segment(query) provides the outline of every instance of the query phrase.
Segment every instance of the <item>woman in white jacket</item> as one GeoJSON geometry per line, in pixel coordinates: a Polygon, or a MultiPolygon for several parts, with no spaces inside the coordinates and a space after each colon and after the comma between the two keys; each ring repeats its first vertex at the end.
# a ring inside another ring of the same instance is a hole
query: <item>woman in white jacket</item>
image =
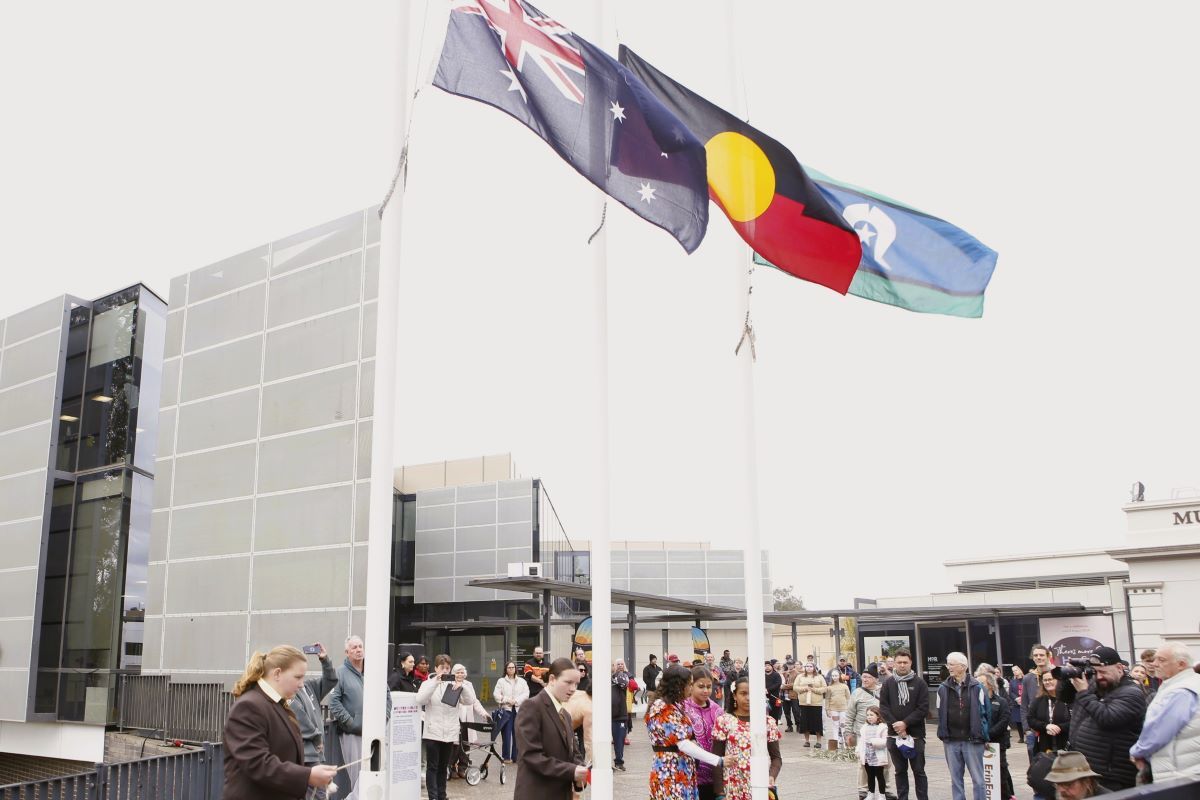
{"type": "Polygon", "coordinates": [[[430,800],[446,800],[446,783],[455,745],[459,741],[460,727],[460,708],[472,709],[479,703],[473,688],[466,678],[465,668],[455,675],[451,674],[451,658],[445,654],[439,654],[434,661],[434,674],[422,683],[417,693],[417,704],[425,710],[423,741],[425,746],[426,764],[426,786],[430,800]],[[456,701],[451,703],[446,696],[448,692],[458,695],[456,701]]]}
{"type": "Polygon", "coordinates": [[[502,760],[508,763],[515,762],[517,755],[514,737],[514,728],[516,715],[520,707],[529,697],[528,683],[518,675],[516,663],[511,661],[506,664],[504,676],[497,680],[493,693],[494,699],[498,706],[497,713],[497,727],[492,739],[498,734],[502,736],[502,760]]]}
{"type": "Polygon", "coordinates": [[[868,793],[865,800],[886,800],[886,785],[884,771],[884,766],[888,758],[887,748],[888,726],[883,722],[879,706],[871,706],[866,712],[866,723],[860,727],[856,749],[859,759],[867,774],[867,783],[868,793]]]}

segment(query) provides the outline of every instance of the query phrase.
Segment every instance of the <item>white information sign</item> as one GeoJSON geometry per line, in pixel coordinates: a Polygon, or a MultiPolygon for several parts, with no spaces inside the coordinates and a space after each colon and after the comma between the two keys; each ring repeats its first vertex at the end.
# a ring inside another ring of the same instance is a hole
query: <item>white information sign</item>
{"type": "Polygon", "coordinates": [[[416,701],[416,694],[408,692],[391,692],[392,709],[389,724],[389,762],[387,767],[389,800],[420,800],[421,788],[421,713],[416,701]]]}
{"type": "Polygon", "coordinates": [[[1071,658],[1085,658],[1102,645],[1111,647],[1114,643],[1114,633],[1112,619],[1108,616],[1093,615],[1091,616],[1044,618],[1039,619],[1041,639],[1049,648],[1055,664],[1061,664],[1071,658]]]}
{"type": "Polygon", "coordinates": [[[983,764],[983,776],[987,800],[1003,800],[1001,792],[1000,744],[988,742],[985,746],[983,764]]]}

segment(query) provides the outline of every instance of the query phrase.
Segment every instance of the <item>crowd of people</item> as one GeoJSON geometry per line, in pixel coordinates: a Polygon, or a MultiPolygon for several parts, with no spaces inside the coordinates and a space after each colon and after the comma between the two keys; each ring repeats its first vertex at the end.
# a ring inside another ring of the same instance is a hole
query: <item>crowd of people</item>
{"type": "MultiPolygon", "coordinates": [[[[966,778],[970,777],[973,800],[985,800],[984,759],[989,744],[999,757],[999,797],[1011,800],[1018,794],[1006,755],[1014,739],[1027,748],[1030,765],[1024,778],[1036,800],[1075,800],[1200,771],[1200,667],[1185,646],[1169,641],[1130,666],[1113,648],[1099,647],[1084,660],[1054,665],[1049,649],[1040,643],[1030,650],[1030,670],[971,663],[963,652],[946,654],[940,680],[928,681],[915,671],[911,652],[903,648],[857,672],[846,657],[823,674],[813,657],[765,662],[766,697],[753,699],[745,660],[707,654],[686,664],[669,652],[662,667],[652,654],[637,680],[623,660],[614,661],[610,670],[613,768],[622,772],[637,708],[654,755],[646,781],[651,800],[749,800],[752,715],[762,713],[767,727],[768,783],[773,790],[782,768],[780,743],[788,732],[804,737],[798,747],[844,747],[859,763],[856,786],[860,800],[929,799],[925,756],[928,721],[936,724],[955,800],[966,800],[966,778]]],[[[426,793],[430,800],[446,800],[446,785],[464,753],[458,743],[468,734],[463,722],[489,721],[503,762],[518,765],[514,797],[520,800],[568,800],[590,780],[592,666],[583,650],[550,661],[540,646],[524,664],[509,661],[485,698],[475,689],[464,666],[443,653],[432,659],[403,652],[388,680],[390,690],[414,693],[422,711],[426,793]]],[[[363,642],[354,635],[345,642],[345,660],[336,670],[323,646],[281,647],[254,655],[233,691],[237,699],[225,725],[225,798],[247,798],[355,798],[362,755],[363,642]],[[322,703],[335,721],[343,767],[328,764],[322,703]],[[319,659],[319,676],[309,677],[309,654],[319,659]]]]}

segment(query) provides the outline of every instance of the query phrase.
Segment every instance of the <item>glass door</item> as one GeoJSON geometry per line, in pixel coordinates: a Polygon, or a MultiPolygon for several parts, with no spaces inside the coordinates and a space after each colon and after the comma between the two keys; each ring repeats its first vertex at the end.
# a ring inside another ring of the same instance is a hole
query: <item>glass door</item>
{"type": "Polygon", "coordinates": [[[917,623],[917,632],[919,668],[930,686],[938,686],[948,675],[945,659],[950,652],[968,653],[967,626],[965,620],[953,622],[917,623]]]}

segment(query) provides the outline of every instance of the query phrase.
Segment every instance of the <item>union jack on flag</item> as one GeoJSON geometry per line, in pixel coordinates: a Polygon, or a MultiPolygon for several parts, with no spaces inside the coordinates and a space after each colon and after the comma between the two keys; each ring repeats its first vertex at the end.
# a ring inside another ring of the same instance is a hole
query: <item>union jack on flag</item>
{"type": "Polygon", "coordinates": [[[459,0],[454,4],[434,84],[447,92],[483,102],[508,113],[534,131],[583,176],[638,215],[671,233],[689,253],[698,247],[706,231],[708,216],[708,190],[704,147],[631,72],[601,50],[522,0],[459,0]]]}

